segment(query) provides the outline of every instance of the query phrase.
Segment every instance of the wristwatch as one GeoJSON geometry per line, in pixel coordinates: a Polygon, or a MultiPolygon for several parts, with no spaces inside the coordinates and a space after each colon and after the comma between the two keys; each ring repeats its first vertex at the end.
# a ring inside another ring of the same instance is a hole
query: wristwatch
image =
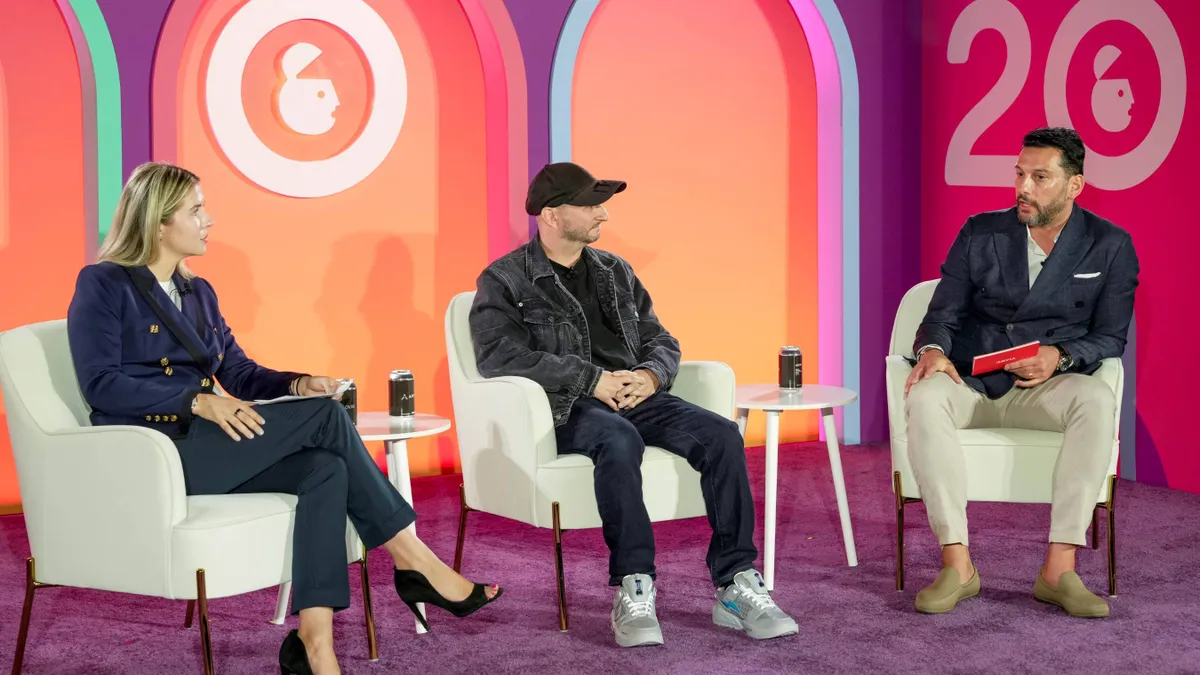
{"type": "Polygon", "coordinates": [[[1060,345],[1053,345],[1059,351],[1060,355],[1057,367],[1057,371],[1064,372],[1068,370],[1073,364],[1073,358],[1067,350],[1060,345]]]}
{"type": "Polygon", "coordinates": [[[925,345],[918,350],[915,355],[918,360],[922,357],[924,353],[931,350],[935,350],[942,353],[944,356],[945,352],[939,345],[933,344],[929,344],[925,345]]]}

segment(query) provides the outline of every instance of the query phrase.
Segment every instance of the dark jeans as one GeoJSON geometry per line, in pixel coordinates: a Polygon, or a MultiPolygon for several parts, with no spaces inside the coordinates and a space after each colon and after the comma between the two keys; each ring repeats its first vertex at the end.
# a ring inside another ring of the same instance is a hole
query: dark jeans
{"type": "Polygon", "coordinates": [[[712,532],[706,560],[714,585],[728,584],[736,574],[752,568],[758,552],[753,542],[754,512],[742,438],[734,422],[661,391],[630,410],[615,412],[595,398],[579,399],[573,405],[566,423],[556,429],[558,452],[584,454],[593,460],[595,489],[604,538],[610,550],[610,585],[618,585],[625,575],[642,573],[655,577],[655,546],[651,523],[644,504],[640,466],[646,445],[656,446],[685,458],[700,474],[701,487],[712,532]]]}
{"type": "Polygon", "coordinates": [[[176,441],[184,471],[187,492],[191,495],[266,492],[292,493],[298,497],[293,535],[293,614],[310,607],[331,607],[336,611],[349,607],[350,597],[345,538],[347,515],[368,550],[386,542],[416,520],[415,512],[382,473],[366,449],[343,406],[328,398],[259,406],[255,409],[265,420],[263,436],[234,442],[217,424],[198,418],[193,421],[186,438],[176,441]]]}

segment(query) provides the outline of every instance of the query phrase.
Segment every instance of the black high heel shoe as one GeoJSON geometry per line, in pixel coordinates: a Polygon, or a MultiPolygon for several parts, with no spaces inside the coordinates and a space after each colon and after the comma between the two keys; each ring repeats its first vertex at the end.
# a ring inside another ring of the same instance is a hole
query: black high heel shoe
{"type": "Polygon", "coordinates": [[[420,603],[436,606],[448,611],[458,618],[463,618],[475,612],[484,606],[500,598],[504,590],[498,587],[494,597],[488,598],[486,593],[487,585],[476,583],[468,597],[461,601],[451,602],[438,593],[422,573],[412,570],[398,570],[394,571],[394,584],[398,595],[414,614],[425,629],[429,631],[429,624],[416,605],[420,603]]]}
{"type": "Polygon", "coordinates": [[[313,675],[304,644],[296,629],[288,633],[280,648],[279,655],[280,675],[313,675]]]}

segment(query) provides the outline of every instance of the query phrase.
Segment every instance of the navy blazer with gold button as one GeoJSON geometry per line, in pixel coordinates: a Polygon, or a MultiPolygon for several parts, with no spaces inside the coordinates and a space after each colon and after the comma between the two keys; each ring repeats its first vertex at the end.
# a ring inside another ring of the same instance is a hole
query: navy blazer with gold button
{"type": "Polygon", "coordinates": [[[302,374],[272,370],[258,365],[241,350],[221,314],[215,292],[207,281],[198,277],[186,279],[177,273],[172,277],[183,298],[180,312],[147,267],[125,267],[109,261],[83,267],[79,274],[67,317],[69,342],[76,373],[84,397],[92,409],[91,420],[94,425],[132,424],[155,428],[175,438],[184,436],[192,418],[189,408],[196,394],[213,391],[215,377],[226,392],[245,401],[287,395],[290,383],[302,374]]]}

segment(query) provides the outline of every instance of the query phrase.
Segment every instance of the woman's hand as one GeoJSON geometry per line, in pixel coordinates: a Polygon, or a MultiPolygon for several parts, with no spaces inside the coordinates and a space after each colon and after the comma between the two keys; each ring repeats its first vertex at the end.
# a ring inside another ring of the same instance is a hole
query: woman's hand
{"type": "Polygon", "coordinates": [[[266,422],[253,408],[254,404],[231,397],[208,394],[199,394],[196,400],[195,415],[219,425],[233,440],[240,441],[242,436],[249,439],[265,434],[261,426],[266,422]]]}
{"type": "Polygon", "coordinates": [[[297,384],[296,389],[299,396],[312,396],[326,394],[331,394],[337,390],[337,381],[331,378],[323,376],[302,376],[297,384]]]}

